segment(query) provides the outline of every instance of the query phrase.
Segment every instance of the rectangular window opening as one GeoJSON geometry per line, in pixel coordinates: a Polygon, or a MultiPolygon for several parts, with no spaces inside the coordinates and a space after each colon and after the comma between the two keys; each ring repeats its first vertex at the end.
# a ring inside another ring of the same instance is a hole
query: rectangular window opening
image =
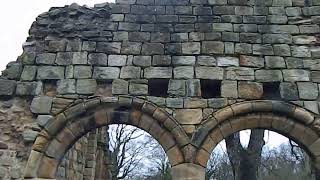
{"type": "Polygon", "coordinates": [[[148,83],[149,83],[149,94],[150,96],[163,97],[168,97],[168,89],[169,79],[150,79],[148,83]]]}
{"type": "Polygon", "coordinates": [[[201,80],[201,93],[203,98],[207,99],[212,98],[216,98],[221,97],[221,81],[215,80],[201,80]]]}
{"type": "Polygon", "coordinates": [[[280,100],[281,98],[280,92],[279,88],[280,84],[279,82],[269,82],[267,83],[263,83],[263,97],[264,99],[273,100],[280,100]]]}

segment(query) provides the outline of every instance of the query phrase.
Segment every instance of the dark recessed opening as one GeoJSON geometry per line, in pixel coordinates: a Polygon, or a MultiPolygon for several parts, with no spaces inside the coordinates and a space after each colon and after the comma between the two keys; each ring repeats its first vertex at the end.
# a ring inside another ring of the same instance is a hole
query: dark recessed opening
{"type": "Polygon", "coordinates": [[[278,82],[270,82],[268,83],[263,83],[263,98],[266,99],[273,100],[277,100],[281,99],[281,97],[279,87],[280,83],[278,82]]]}
{"type": "Polygon", "coordinates": [[[210,98],[216,98],[221,96],[221,81],[213,80],[201,80],[201,89],[202,97],[207,99],[210,98]]]}
{"type": "Polygon", "coordinates": [[[150,96],[163,97],[167,97],[168,95],[168,88],[169,80],[167,79],[150,79],[149,82],[149,94],[150,96]]]}
{"type": "Polygon", "coordinates": [[[56,96],[57,92],[57,80],[44,80],[43,83],[43,91],[44,95],[52,97],[56,96]]]}

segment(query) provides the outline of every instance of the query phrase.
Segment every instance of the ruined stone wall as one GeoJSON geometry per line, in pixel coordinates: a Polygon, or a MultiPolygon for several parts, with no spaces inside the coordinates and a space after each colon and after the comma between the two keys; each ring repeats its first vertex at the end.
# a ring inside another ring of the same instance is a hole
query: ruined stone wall
{"type": "MultiPolygon", "coordinates": [[[[0,80],[0,123],[0,148],[5,150],[1,155],[12,152],[14,161],[21,161],[18,154],[30,148],[27,142],[32,142],[39,131],[53,120],[53,116],[67,109],[70,105],[82,99],[86,100],[96,96],[112,96],[125,95],[138,96],[154,103],[163,108],[177,120],[187,133],[191,137],[200,124],[209,118],[213,112],[237,102],[255,100],[278,100],[298,105],[315,114],[319,114],[320,68],[320,27],[320,0],[119,0],[114,4],[100,4],[92,8],[82,7],[75,4],[59,8],[53,8],[37,17],[30,30],[27,42],[23,45],[24,51],[16,62],[9,63],[0,80]]],[[[88,139],[83,138],[73,149],[61,167],[62,177],[70,171],[68,167],[89,149],[85,145],[88,139]],[[81,152],[75,155],[81,143],[81,152]]],[[[0,174],[5,171],[6,176],[15,167],[15,163],[3,164],[0,157],[0,174]]],[[[82,168],[87,168],[82,161],[76,165],[82,168]]]]}

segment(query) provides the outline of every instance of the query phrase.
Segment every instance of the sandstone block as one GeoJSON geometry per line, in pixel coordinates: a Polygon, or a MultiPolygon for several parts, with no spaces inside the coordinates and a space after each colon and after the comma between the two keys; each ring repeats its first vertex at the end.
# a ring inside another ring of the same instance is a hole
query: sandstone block
{"type": "Polygon", "coordinates": [[[35,97],[32,101],[30,109],[31,109],[31,112],[38,114],[50,114],[51,109],[53,100],[51,97],[46,96],[43,96],[39,97],[35,97]]]}
{"type": "Polygon", "coordinates": [[[120,79],[115,79],[112,83],[112,94],[116,95],[127,94],[128,94],[129,90],[128,92],[129,88],[129,83],[127,81],[120,79]]]}
{"type": "Polygon", "coordinates": [[[115,79],[119,78],[120,73],[120,69],[116,67],[94,67],[93,76],[93,78],[98,79],[115,79]]]}
{"type": "Polygon", "coordinates": [[[76,93],[83,94],[94,94],[96,90],[97,86],[97,83],[95,79],[79,79],[78,81],[77,79],[76,89],[76,93]]]}
{"type": "Polygon", "coordinates": [[[177,110],[176,111],[176,115],[175,117],[180,124],[185,125],[190,125],[199,124],[202,120],[202,110],[200,109],[179,109],[177,110]]]}
{"type": "Polygon", "coordinates": [[[64,79],[65,75],[65,68],[61,66],[39,66],[37,70],[37,79],[41,80],[50,79],[64,79]]]}
{"type": "Polygon", "coordinates": [[[196,67],[195,70],[196,78],[202,79],[206,79],[221,80],[223,79],[223,75],[224,71],[222,68],[216,67],[196,67]]]}
{"type": "Polygon", "coordinates": [[[244,81],[240,81],[238,85],[239,97],[245,99],[260,99],[262,97],[263,93],[263,85],[261,83],[253,82],[244,81]]]}
{"type": "Polygon", "coordinates": [[[72,79],[62,79],[64,80],[59,80],[57,84],[57,92],[60,94],[74,94],[76,91],[76,80],[72,79]]]}

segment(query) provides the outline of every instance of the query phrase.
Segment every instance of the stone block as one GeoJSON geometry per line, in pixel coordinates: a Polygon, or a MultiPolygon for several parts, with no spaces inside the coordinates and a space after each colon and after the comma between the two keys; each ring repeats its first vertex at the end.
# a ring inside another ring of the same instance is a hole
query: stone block
{"type": "Polygon", "coordinates": [[[61,66],[39,66],[37,70],[37,79],[42,80],[44,80],[49,79],[47,80],[54,79],[64,79],[65,75],[65,68],[61,66]]]}
{"type": "Polygon", "coordinates": [[[173,56],[172,59],[172,64],[178,66],[186,66],[195,65],[196,59],[196,57],[194,56],[173,56]]]}
{"type": "Polygon", "coordinates": [[[211,7],[198,6],[194,6],[196,7],[193,7],[193,14],[196,15],[212,15],[212,11],[211,7]]]}
{"type": "Polygon", "coordinates": [[[269,68],[286,68],[286,65],[283,57],[277,56],[265,56],[266,67],[269,68]]]}
{"type": "Polygon", "coordinates": [[[222,80],[223,78],[224,70],[222,68],[216,67],[196,67],[195,70],[196,78],[201,79],[205,79],[222,80]]]}
{"type": "Polygon", "coordinates": [[[21,76],[21,80],[26,81],[33,81],[35,78],[37,70],[37,67],[35,66],[24,66],[21,76]]]}
{"type": "Polygon", "coordinates": [[[186,96],[191,97],[200,97],[201,95],[201,87],[200,80],[198,79],[188,79],[186,82],[186,96]]]}
{"type": "Polygon", "coordinates": [[[233,25],[230,23],[213,23],[213,31],[216,32],[232,32],[233,30],[233,25]]]}
{"type": "Polygon", "coordinates": [[[302,13],[301,8],[297,7],[289,7],[287,8],[286,9],[286,15],[289,16],[298,16],[302,15],[302,13]]]}
{"type": "Polygon", "coordinates": [[[215,41],[203,41],[202,44],[202,48],[201,52],[205,54],[223,54],[224,52],[224,44],[223,42],[215,41]]]}
{"type": "Polygon", "coordinates": [[[60,94],[72,94],[76,93],[76,80],[72,79],[61,79],[63,80],[59,80],[57,84],[57,92],[60,94]]]}
{"type": "Polygon", "coordinates": [[[57,54],[51,53],[44,53],[42,54],[38,54],[36,58],[36,63],[39,64],[44,64],[51,65],[55,63],[56,55],[57,54]]]}
{"type": "Polygon", "coordinates": [[[130,83],[129,88],[129,93],[133,95],[147,95],[148,93],[148,85],[146,84],[140,84],[134,83],[130,83]]]}
{"type": "Polygon", "coordinates": [[[182,43],[182,53],[185,54],[200,54],[200,46],[201,46],[200,42],[185,42],[187,43],[182,43]]]}
{"type": "Polygon", "coordinates": [[[253,9],[252,7],[244,6],[236,6],[235,9],[235,14],[238,15],[253,15],[253,9]]]}
{"type": "Polygon", "coordinates": [[[175,14],[180,15],[187,15],[192,14],[192,7],[190,6],[175,6],[175,14]]]}
{"type": "Polygon", "coordinates": [[[217,58],[217,62],[218,66],[222,67],[235,66],[239,66],[239,58],[235,57],[217,57],[216,60],[217,58]]]}
{"type": "Polygon", "coordinates": [[[73,53],[71,52],[58,52],[56,58],[55,63],[59,65],[71,65],[72,63],[73,57],[73,53]]]}
{"type": "Polygon", "coordinates": [[[238,88],[237,81],[222,81],[221,86],[221,96],[227,98],[238,98],[238,88]]]}
{"type": "MultiPolygon", "coordinates": [[[[298,26],[294,25],[260,25],[258,26],[258,30],[260,33],[264,33],[285,34],[297,34],[299,33],[299,29],[298,26]]],[[[283,13],[280,14],[284,14],[284,12],[283,13]]],[[[284,9],[282,10],[284,11],[284,9]]]]}
{"type": "Polygon", "coordinates": [[[96,42],[90,41],[83,41],[82,47],[82,51],[88,51],[89,52],[97,50],[96,49],[96,42]]]}
{"type": "Polygon", "coordinates": [[[215,57],[211,56],[198,56],[197,59],[197,65],[204,66],[216,66],[216,61],[215,57]]]}
{"type": "Polygon", "coordinates": [[[170,42],[170,33],[160,32],[153,32],[155,33],[151,33],[151,42],[157,42],[155,43],[160,42],[170,42]]]}
{"type": "Polygon", "coordinates": [[[125,66],[121,68],[120,77],[122,79],[139,79],[140,77],[141,72],[141,68],[140,67],[130,66],[125,66]]]}
{"type": "Polygon", "coordinates": [[[133,63],[133,65],[137,66],[146,67],[151,66],[152,57],[150,56],[134,56],[133,63]]]}
{"type": "Polygon", "coordinates": [[[172,68],[170,67],[149,67],[144,70],[144,78],[150,79],[155,78],[164,78],[168,79],[172,78],[172,68]]]}
{"type": "Polygon", "coordinates": [[[2,70],[2,76],[7,78],[8,79],[14,79],[18,80],[21,76],[22,70],[23,72],[23,68],[22,64],[13,62],[7,65],[7,70],[6,68],[3,72],[2,70]]]}
{"type": "Polygon", "coordinates": [[[32,96],[39,95],[42,91],[42,82],[18,82],[17,85],[16,91],[16,95],[28,96],[32,96]]]}
{"type": "Polygon", "coordinates": [[[263,85],[261,83],[245,81],[240,81],[238,84],[239,97],[245,99],[261,99],[261,98],[263,94],[263,85]]]}
{"type": "Polygon", "coordinates": [[[292,36],[289,34],[263,34],[263,41],[264,43],[277,44],[275,43],[280,44],[291,44],[292,42],[292,36]]]}
{"type": "Polygon", "coordinates": [[[152,64],[154,66],[167,66],[171,64],[171,56],[165,55],[155,55],[154,57],[153,55],[152,64]]]}
{"type": "Polygon", "coordinates": [[[234,32],[257,32],[258,28],[259,27],[255,24],[234,24],[234,32]]]}
{"type": "Polygon", "coordinates": [[[256,55],[274,55],[274,53],[272,45],[268,44],[261,45],[259,44],[254,44],[253,47],[253,54],[256,55]]]}
{"type": "Polygon", "coordinates": [[[76,93],[80,94],[84,94],[86,95],[90,94],[94,94],[97,88],[97,83],[95,79],[79,79],[78,81],[77,79],[76,88],[76,93]]]}
{"type": "MultiPolygon", "coordinates": [[[[186,177],[193,180],[198,180],[205,179],[205,168],[199,165],[194,164],[190,163],[183,163],[185,164],[180,164],[176,166],[174,166],[172,172],[174,180],[175,179],[183,179],[186,177]]],[[[225,1],[227,0],[208,0],[211,1],[213,3],[225,1]]]]}
{"type": "Polygon", "coordinates": [[[249,56],[241,55],[240,58],[240,62],[239,62],[241,66],[252,67],[264,67],[264,58],[256,56],[249,56]]]}
{"type": "Polygon", "coordinates": [[[282,72],[279,70],[258,70],[256,71],[255,72],[255,79],[260,82],[279,82],[283,81],[283,79],[282,72]]]}
{"type": "Polygon", "coordinates": [[[180,43],[167,43],[165,47],[165,53],[167,54],[171,54],[175,55],[182,54],[182,44],[180,43]]]}
{"type": "Polygon", "coordinates": [[[235,46],[235,53],[240,54],[252,54],[252,44],[244,43],[237,43],[235,46]]]}
{"type": "Polygon", "coordinates": [[[280,92],[281,98],[284,98],[282,99],[290,101],[297,100],[299,99],[298,91],[297,87],[295,83],[287,82],[282,82],[284,83],[280,83],[279,89],[280,87],[280,92]]]}
{"type": "Polygon", "coordinates": [[[120,66],[125,66],[127,61],[127,56],[125,55],[109,55],[108,58],[108,66],[117,66],[122,67],[120,66]]]}
{"type": "Polygon", "coordinates": [[[275,44],[277,45],[273,45],[274,49],[274,55],[279,56],[291,56],[291,50],[289,45],[285,44],[275,44]]]}
{"type": "Polygon", "coordinates": [[[129,32],[128,36],[129,40],[129,41],[134,42],[145,42],[150,41],[151,36],[150,33],[146,32],[129,32]]]}
{"type": "Polygon", "coordinates": [[[292,0],[273,0],[272,6],[279,6],[283,7],[292,6],[292,0]]]}
{"type": "Polygon", "coordinates": [[[127,94],[128,94],[129,90],[129,85],[128,81],[127,81],[120,79],[115,79],[112,83],[112,94],[116,95],[127,94]]]}
{"type": "Polygon", "coordinates": [[[191,125],[200,124],[202,120],[202,109],[180,109],[176,110],[176,115],[175,117],[180,124],[185,125],[191,125]]]}
{"type": "Polygon", "coordinates": [[[121,49],[121,43],[119,42],[98,42],[96,47],[96,51],[99,52],[106,53],[115,54],[119,54],[121,49]]]}
{"type": "Polygon", "coordinates": [[[92,67],[90,66],[74,66],[74,78],[77,79],[87,79],[92,77],[92,67]]]}
{"type": "Polygon", "coordinates": [[[3,79],[0,79],[0,96],[9,96],[13,95],[16,89],[16,81],[3,79]]]}
{"type": "Polygon", "coordinates": [[[292,82],[299,81],[309,81],[310,79],[310,72],[306,70],[298,69],[291,69],[287,70],[283,70],[283,74],[285,82],[286,81],[292,82]]]}
{"type": "Polygon", "coordinates": [[[52,52],[58,52],[65,51],[66,49],[66,41],[62,40],[58,41],[60,40],[51,40],[53,41],[49,41],[48,48],[49,51],[52,52]]]}
{"type": "Polygon", "coordinates": [[[94,67],[93,76],[93,78],[98,79],[115,79],[119,78],[120,73],[120,69],[116,67],[94,67]]]}
{"type": "Polygon", "coordinates": [[[160,43],[145,43],[142,45],[142,49],[141,53],[144,55],[160,55],[164,54],[164,45],[160,43]]]}
{"type": "Polygon", "coordinates": [[[174,79],[192,79],[194,76],[194,67],[190,66],[181,66],[179,67],[175,67],[173,71],[174,75],[174,79]]]}
{"type": "Polygon", "coordinates": [[[166,106],[169,108],[183,108],[183,98],[167,98],[166,101],[166,106]]]}
{"type": "Polygon", "coordinates": [[[23,53],[19,58],[20,61],[21,59],[22,64],[34,64],[36,57],[36,53],[34,52],[23,52],[23,53]]]}
{"type": "Polygon", "coordinates": [[[94,65],[98,65],[107,66],[108,64],[108,58],[106,54],[102,53],[91,53],[90,55],[89,53],[88,60],[89,64],[94,65]]]}
{"type": "Polygon", "coordinates": [[[88,53],[86,52],[75,52],[73,53],[72,64],[78,64],[76,65],[81,64],[87,64],[88,62],[88,53]]]}
{"type": "Polygon", "coordinates": [[[291,46],[291,50],[293,58],[294,57],[311,57],[311,49],[310,51],[309,47],[305,46],[291,46]]]}
{"type": "Polygon", "coordinates": [[[32,101],[31,106],[30,108],[32,113],[41,114],[50,114],[51,109],[53,100],[52,97],[45,96],[41,96],[39,97],[35,97],[32,101]]]}
{"type": "Polygon", "coordinates": [[[228,67],[226,71],[226,78],[229,80],[254,80],[254,70],[252,68],[240,67],[228,67]]]}
{"type": "Polygon", "coordinates": [[[211,108],[217,109],[225,107],[228,105],[228,99],[226,98],[211,98],[213,99],[208,99],[208,107],[211,108]]]}
{"type": "Polygon", "coordinates": [[[184,108],[207,108],[208,106],[207,101],[206,99],[192,98],[186,98],[184,101],[184,108]]]}
{"type": "Polygon", "coordinates": [[[185,96],[186,94],[186,81],[184,80],[177,80],[171,79],[169,82],[168,88],[168,92],[169,96],[174,97],[178,97],[185,96]]]}
{"type": "Polygon", "coordinates": [[[299,96],[301,99],[308,100],[316,100],[319,96],[319,92],[317,83],[307,82],[298,82],[297,84],[298,86],[299,96]]]}

